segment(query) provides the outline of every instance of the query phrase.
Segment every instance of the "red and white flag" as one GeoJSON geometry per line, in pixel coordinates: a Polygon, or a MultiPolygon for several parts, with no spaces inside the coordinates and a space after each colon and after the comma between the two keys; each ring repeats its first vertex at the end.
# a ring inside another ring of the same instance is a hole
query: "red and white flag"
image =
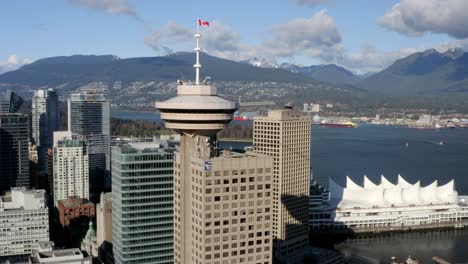
{"type": "Polygon", "coordinates": [[[201,26],[209,26],[209,22],[208,21],[204,21],[200,19],[198,19],[198,25],[201,26]]]}

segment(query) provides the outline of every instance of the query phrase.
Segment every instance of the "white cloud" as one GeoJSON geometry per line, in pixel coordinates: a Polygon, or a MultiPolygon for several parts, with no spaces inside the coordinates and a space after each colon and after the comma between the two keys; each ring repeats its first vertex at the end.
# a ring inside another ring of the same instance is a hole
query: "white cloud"
{"type": "Polygon", "coordinates": [[[453,40],[440,43],[434,47],[434,48],[440,52],[444,52],[448,50],[449,49],[460,48],[465,51],[467,51],[468,49],[468,39],[462,39],[458,40],[453,40]]]}
{"type": "Polygon", "coordinates": [[[111,14],[119,14],[132,16],[137,17],[136,11],[135,11],[133,6],[126,0],[67,0],[71,3],[75,5],[91,9],[102,11],[111,14]]]}
{"type": "Polygon", "coordinates": [[[153,30],[145,39],[144,43],[154,50],[158,52],[162,51],[163,55],[164,54],[172,53],[174,51],[167,45],[182,43],[188,43],[189,39],[193,36],[193,32],[189,29],[179,24],[174,21],[168,21],[168,23],[159,30],[153,30]]]}
{"type": "Polygon", "coordinates": [[[3,73],[9,71],[14,70],[24,65],[29,64],[33,62],[32,60],[26,58],[22,59],[18,58],[18,56],[14,54],[12,55],[11,55],[5,60],[7,61],[0,61],[0,73],[3,73]]]}
{"type": "MultiPolygon", "coordinates": [[[[327,14],[326,10],[320,10],[311,17],[294,19],[285,23],[272,26],[264,39],[260,39],[258,45],[248,45],[242,41],[241,35],[233,28],[219,21],[211,21],[210,27],[201,29],[201,46],[204,51],[212,55],[237,61],[255,58],[263,58],[270,62],[281,61],[293,61],[299,57],[324,63],[334,63],[345,67],[357,73],[373,72],[381,70],[389,66],[397,60],[418,52],[423,51],[432,47],[404,47],[394,50],[382,51],[369,44],[363,44],[359,51],[351,52],[344,47],[341,34],[332,17],[327,14]]],[[[171,53],[175,50],[192,50],[194,46],[193,30],[170,20],[166,25],[156,31],[151,32],[145,39],[145,43],[157,51],[164,54],[171,53]]],[[[463,47],[468,48],[468,38],[441,43],[433,47],[444,53],[448,48],[463,47]]]]}
{"type": "Polygon", "coordinates": [[[419,36],[426,32],[439,33],[447,34],[451,36],[459,39],[468,37],[468,16],[465,14],[468,9],[468,1],[464,0],[423,0],[401,0],[376,21],[382,26],[408,36],[419,36]]]}
{"type": "Polygon", "coordinates": [[[332,17],[327,14],[326,10],[321,10],[309,18],[301,18],[290,21],[284,24],[275,25],[271,30],[270,37],[263,43],[262,48],[264,48],[266,54],[270,54],[279,57],[291,57],[299,55],[304,56],[308,56],[322,58],[328,58],[341,49],[341,35],[332,17]]]}
{"type": "MultiPolygon", "coordinates": [[[[240,34],[230,27],[218,21],[211,21],[210,27],[204,28],[206,27],[201,28],[201,32],[202,36],[200,45],[204,51],[212,55],[224,58],[238,60],[250,58],[255,55],[251,48],[248,47],[242,43],[240,34]]],[[[164,54],[171,53],[172,49],[167,47],[176,45],[185,49],[186,50],[192,50],[195,44],[194,41],[194,31],[173,21],[169,21],[167,24],[158,30],[152,31],[145,39],[145,44],[147,45],[157,52],[161,52],[164,54]]]]}

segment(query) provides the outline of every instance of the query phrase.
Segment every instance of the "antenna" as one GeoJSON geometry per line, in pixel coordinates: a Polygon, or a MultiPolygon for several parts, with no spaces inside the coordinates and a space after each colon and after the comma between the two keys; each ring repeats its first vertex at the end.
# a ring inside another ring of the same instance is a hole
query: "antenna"
{"type": "Polygon", "coordinates": [[[199,46],[199,40],[201,36],[199,32],[200,23],[197,23],[197,31],[195,35],[194,35],[196,39],[196,46],[194,50],[195,50],[196,54],[196,63],[194,64],[195,72],[196,70],[196,75],[195,84],[198,85],[199,85],[200,79],[200,71],[201,65],[199,59],[201,50],[199,46]]]}

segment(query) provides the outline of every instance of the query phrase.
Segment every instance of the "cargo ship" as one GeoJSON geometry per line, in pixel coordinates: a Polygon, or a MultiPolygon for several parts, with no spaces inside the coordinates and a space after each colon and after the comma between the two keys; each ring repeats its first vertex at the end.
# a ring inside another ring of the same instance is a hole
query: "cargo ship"
{"type": "Polygon", "coordinates": [[[358,126],[355,123],[351,122],[345,122],[343,123],[322,123],[319,125],[326,127],[345,128],[353,128],[358,126]]]}

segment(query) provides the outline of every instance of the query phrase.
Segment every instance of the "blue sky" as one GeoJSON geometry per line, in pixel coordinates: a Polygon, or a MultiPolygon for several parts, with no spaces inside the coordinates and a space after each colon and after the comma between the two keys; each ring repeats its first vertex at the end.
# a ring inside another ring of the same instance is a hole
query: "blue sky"
{"type": "Polygon", "coordinates": [[[460,0],[378,0],[257,0],[253,1],[241,0],[234,1],[204,0],[193,1],[107,0],[17,0],[0,2],[0,17],[2,24],[0,31],[0,72],[13,69],[23,64],[45,57],[79,54],[112,54],[124,58],[131,57],[164,55],[171,52],[193,49],[192,35],[197,17],[212,22],[211,27],[203,29],[203,49],[210,54],[236,60],[247,59],[255,56],[276,62],[292,62],[306,65],[315,64],[336,63],[356,72],[375,71],[387,66],[395,60],[414,52],[436,47],[440,52],[451,47],[466,46],[468,33],[466,26],[468,22],[463,10],[468,10],[468,1],[460,0]]]}

